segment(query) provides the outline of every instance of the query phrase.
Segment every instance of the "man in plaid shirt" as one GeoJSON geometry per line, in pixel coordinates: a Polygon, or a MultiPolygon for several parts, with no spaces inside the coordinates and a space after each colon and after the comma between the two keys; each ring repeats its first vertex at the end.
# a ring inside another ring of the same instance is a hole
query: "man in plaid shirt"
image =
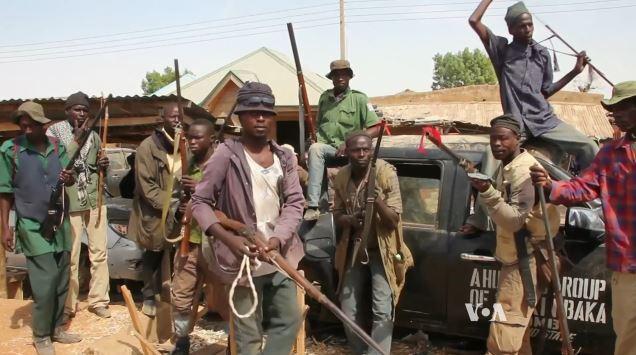
{"type": "Polygon", "coordinates": [[[636,354],[636,80],[616,85],[611,99],[602,101],[602,105],[610,112],[616,125],[625,133],[623,137],[606,144],[597,155],[591,165],[578,176],[568,181],[552,182],[544,169],[536,166],[530,169],[533,182],[543,186],[552,203],[566,205],[588,201],[598,198],[602,201],[606,230],[607,265],[613,271],[612,280],[612,312],[613,324],[616,335],[615,354],[636,354]]]}

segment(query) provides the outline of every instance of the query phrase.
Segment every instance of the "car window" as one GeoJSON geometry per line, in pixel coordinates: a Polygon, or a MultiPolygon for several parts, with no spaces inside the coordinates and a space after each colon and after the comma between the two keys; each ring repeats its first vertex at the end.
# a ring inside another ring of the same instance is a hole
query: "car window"
{"type": "Polygon", "coordinates": [[[414,224],[431,226],[433,227],[437,225],[439,200],[440,180],[440,166],[429,164],[397,164],[398,175],[401,193],[403,208],[402,221],[407,224],[414,224]]]}
{"type": "Polygon", "coordinates": [[[109,169],[118,170],[125,169],[127,168],[126,157],[121,150],[111,150],[106,154],[108,154],[109,162],[109,169]]]}

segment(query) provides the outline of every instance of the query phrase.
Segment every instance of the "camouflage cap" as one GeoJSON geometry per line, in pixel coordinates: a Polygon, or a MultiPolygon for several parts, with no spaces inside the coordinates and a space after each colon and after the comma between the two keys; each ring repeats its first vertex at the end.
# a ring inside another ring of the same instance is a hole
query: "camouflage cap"
{"type": "Polygon", "coordinates": [[[339,70],[348,70],[349,73],[352,78],[354,75],[350,65],[350,61],[341,59],[339,60],[335,60],[330,63],[330,72],[326,74],[327,78],[331,79],[334,72],[334,71],[339,70]]]}
{"type": "Polygon", "coordinates": [[[19,124],[19,118],[25,115],[29,116],[33,120],[44,125],[52,121],[46,117],[45,118],[43,107],[39,104],[32,101],[26,101],[19,106],[17,110],[12,113],[11,117],[15,124],[19,124]]]}
{"type": "Polygon", "coordinates": [[[609,99],[605,99],[600,102],[604,108],[608,109],[612,106],[627,99],[631,98],[636,97],[636,81],[628,81],[626,82],[622,82],[615,85],[612,92],[612,97],[609,99]]]}

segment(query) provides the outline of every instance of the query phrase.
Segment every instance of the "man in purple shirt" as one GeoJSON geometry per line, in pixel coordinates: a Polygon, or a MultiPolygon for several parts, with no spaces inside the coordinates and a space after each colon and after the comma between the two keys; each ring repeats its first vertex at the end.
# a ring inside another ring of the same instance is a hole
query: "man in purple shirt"
{"type": "Polygon", "coordinates": [[[223,283],[232,282],[236,277],[238,266],[246,255],[252,264],[253,288],[259,297],[252,297],[252,291],[241,278],[230,300],[241,315],[253,313],[245,317],[235,314],[233,321],[238,354],[289,354],[301,323],[301,317],[296,300],[297,289],[293,280],[268,263],[253,263],[255,257],[261,252],[249,240],[223,228],[213,213],[217,208],[229,217],[261,232],[268,240],[268,250],[277,250],[295,268],[304,254],[302,244],[296,232],[302,216],[304,199],[292,153],[269,139],[274,125],[274,97],[268,85],[248,81],[238,92],[236,109],[242,128],[242,137],[237,140],[227,140],[217,148],[206,164],[201,182],[197,186],[192,199],[193,216],[208,238],[211,249],[211,257],[205,257],[209,267],[223,283]],[[263,334],[263,321],[269,325],[265,330],[267,341],[262,352],[263,334]],[[255,312],[249,312],[254,302],[259,302],[255,312]]]}
{"type": "Polygon", "coordinates": [[[606,144],[600,151],[590,166],[578,176],[568,181],[552,181],[545,170],[538,166],[531,168],[531,177],[535,184],[543,185],[545,192],[553,203],[569,205],[592,200],[597,198],[601,199],[606,231],[605,242],[608,268],[612,270],[612,310],[613,326],[616,334],[615,355],[636,354],[636,80],[617,84],[614,89],[612,98],[601,103],[612,115],[616,125],[624,132],[625,136],[606,144]]]}

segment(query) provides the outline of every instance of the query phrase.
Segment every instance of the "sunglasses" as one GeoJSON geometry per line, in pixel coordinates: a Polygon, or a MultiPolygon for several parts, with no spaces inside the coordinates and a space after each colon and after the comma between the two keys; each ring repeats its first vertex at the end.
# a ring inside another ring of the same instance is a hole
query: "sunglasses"
{"type": "Polygon", "coordinates": [[[262,104],[262,105],[273,108],[275,103],[275,102],[274,98],[266,96],[252,96],[248,98],[240,101],[240,103],[247,106],[257,106],[262,104]]]}

